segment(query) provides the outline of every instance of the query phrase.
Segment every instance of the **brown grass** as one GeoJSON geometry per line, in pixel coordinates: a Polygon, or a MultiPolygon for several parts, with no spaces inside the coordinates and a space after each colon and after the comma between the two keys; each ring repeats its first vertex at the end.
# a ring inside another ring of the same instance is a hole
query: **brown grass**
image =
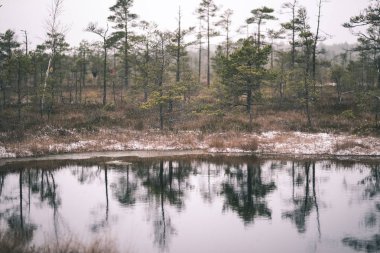
{"type": "Polygon", "coordinates": [[[207,142],[210,148],[214,148],[222,150],[222,149],[231,148],[240,149],[246,151],[256,151],[258,148],[258,141],[256,138],[239,133],[234,132],[230,132],[221,134],[215,135],[210,135],[207,142]]]}
{"type": "Polygon", "coordinates": [[[361,143],[359,143],[353,140],[346,140],[346,141],[339,143],[335,144],[335,148],[334,146],[335,151],[346,150],[352,149],[356,147],[365,148],[363,149],[367,149],[369,148],[365,145],[361,143]]]}
{"type": "Polygon", "coordinates": [[[99,239],[95,240],[88,244],[84,244],[80,242],[74,240],[70,240],[62,241],[58,244],[46,244],[42,246],[37,246],[31,245],[24,239],[14,235],[15,234],[0,233],[0,253],[117,253],[116,247],[115,243],[111,240],[107,239],[99,239]]]}
{"type": "MultiPolygon", "coordinates": [[[[49,145],[74,143],[83,140],[93,140],[102,144],[95,147],[90,146],[83,149],[73,150],[73,152],[86,151],[102,151],[103,146],[112,145],[112,141],[123,143],[133,140],[158,142],[164,140],[175,145],[180,144],[185,148],[193,148],[198,143],[204,143],[210,147],[219,149],[234,148],[253,151],[257,149],[258,143],[249,136],[249,119],[244,106],[237,106],[233,107],[222,105],[210,88],[201,90],[199,96],[193,96],[191,101],[181,106],[179,101],[175,101],[173,131],[169,131],[168,115],[165,110],[164,132],[155,131],[159,128],[158,110],[157,106],[148,110],[139,108],[142,97],[128,93],[122,102],[119,98],[115,103],[112,98],[112,94],[108,94],[108,106],[101,105],[101,98],[98,87],[87,86],[84,92],[81,105],[69,104],[57,104],[54,109],[49,119],[45,116],[41,119],[37,106],[33,105],[23,107],[22,123],[17,122],[17,108],[12,105],[0,110],[0,145],[5,147],[9,151],[22,155],[20,150],[29,150],[36,155],[50,154],[49,145]],[[181,131],[194,130],[193,134],[181,134],[181,131]]],[[[312,106],[312,115],[313,129],[307,126],[306,117],[301,107],[289,100],[280,107],[275,98],[263,100],[263,104],[254,106],[253,127],[253,132],[270,131],[302,131],[345,132],[357,134],[380,135],[380,130],[375,130],[373,114],[360,110],[350,105],[336,106],[334,100],[335,93],[331,90],[331,94],[324,95],[320,101],[312,106]],[[352,111],[355,117],[347,117],[345,111],[352,111]]],[[[336,150],[359,146],[363,144],[347,143],[337,144],[336,150]]],[[[289,137],[280,135],[267,142],[280,143],[286,141],[289,137]]]]}
{"type": "Polygon", "coordinates": [[[211,148],[222,149],[226,147],[226,143],[219,137],[218,139],[218,137],[214,137],[214,139],[213,137],[209,143],[209,147],[211,148]]]}
{"type": "Polygon", "coordinates": [[[236,148],[239,148],[245,151],[255,151],[259,148],[258,147],[259,144],[257,139],[249,139],[249,140],[242,143],[236,148]]]}

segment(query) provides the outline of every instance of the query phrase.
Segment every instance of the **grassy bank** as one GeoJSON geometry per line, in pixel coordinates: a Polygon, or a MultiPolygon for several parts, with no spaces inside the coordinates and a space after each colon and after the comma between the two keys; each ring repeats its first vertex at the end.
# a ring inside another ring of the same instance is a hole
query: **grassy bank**
{"type": "Polygon", "coordinates": [[[380,156],[380,138],[371,136],[361,136],[345,134],[321,133],[310,133],[295,131],[270,131],[258,133],[238,132],[234,131],[226,132],[207,133],[200,131],[169,131],[149,130],[141,131],[112,127],[84,131],[76,129],[55,128],[51,126],[47,126],[33,132],[28,131],[23,133],[23,138],[17,141],[9,136],[3,136],[0,148],[0,158],[13,157],[33,157],[54,154],[90,152],[143,150],[147,151],[154,150],[160,151],[181,150],[201,150],[212,153],[225,152],[233,153],[244,152],[259,154],[324,155],[341,155],[380,156]]]}
{"type": "Polygon", "coordinates": [[[325,87],[324,94],[312,107],[312,127],[308,126],[305,114],[301,106],[286,99],[279,103],[276,95],[267,90],[265,102],[254,104],[253,117],[253,130],[249,125],[249,117],[244,106],[229,106],[217,100],[216,89],[204,89],[195,97],[185,102],[181,100],[173,101],[173,112],[162,114],[164,121],[163,129],[160,130],[159,109],[156,105],[147,110],[142,105],[143,98],[130,95],[121,100],[117,99],[103,106],[94,87],[89,86],[84,91],[84,98],[81,104],[57,103],[49,114],[40,114],[38,107],[32,104],[22,106],[21,112],[22,118],[18,119],[17,106],[9,106],[0,110],[0,157],[20,157],[77,152],[137,150],[189,150],[200,149],[215,152],[237,152],[241,151],[265,153],[324,154],[368,154],[377,155],[380,128],[376,126],[376,119],[373,112],[362,110],[360,104],[355,104],[353,96],[347,96],[341,103],[337,103],[333,87],[325,87]],[[318,135],[324,132],[328,135],[318,135]]]}
{"type": "Polygon", "coordinates": [[[16,233],[6,233],[0,232],[0,253],[114,253],[118,252],[114,243],[110,240],[102,239],[95,240],[87,244],[82,243],[77,241],[73,239],[61,240],[56,243],[47,243],[41,246],[37,246],[33,245],[29,242],[25,236],[21,236],[16,233]]]}

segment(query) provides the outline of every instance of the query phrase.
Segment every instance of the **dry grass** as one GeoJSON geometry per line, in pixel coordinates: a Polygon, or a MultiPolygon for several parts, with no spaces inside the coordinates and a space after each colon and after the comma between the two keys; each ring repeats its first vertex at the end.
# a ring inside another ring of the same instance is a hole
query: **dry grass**
{"type": "Polygon", "coordinates": [[[226,148],[226,143],[222,140],[224,139],[218,138],[212,138],[210,142],[209,143],[209,147],[211,148],[222,149],[226,148]]]}
{"type": "Polygon", "coordinates": [[[250,140],[240,143],[240,145],[236,147],[239,148],[245,151],[256,151],[258,148],[259,144],[257,139],[248,139],[250,140]]]}
{"type": "Polygon", "coordinates": [[[48,244],[41,246],[37,246],[31,245],[24,239],[14,235],[15,234],[0,233],[0,253],[117,253],[116,247],[115,243],[111,240],[107,239],[99,239],[95,240],[88,244],[84,244],[80,242],[73,240],[69,240],[63,241],[58,244],[48,244]]]}
{"type": "Polygon", "coordinates": [[[229,148],[242,150],[245,151],[256,151],[258,148],[258,144],[259,146],[258,140],[254,137],[245,134],[234,132],[227,132],[227,133],[212,135],[208,136],[206,142],[210,148],[213,148],[221,150],[229,148]]]}
{"type": "Polygon", "coordinates": [[[357,147],[365,149],[369,149],[368,148],[365,144],[359,143],[353,140],[347,140],[345,141],[340,143],[336,143],[334,149],[335,151],[348,150],[352,149],[357,147]]]}
{"type": "MultiPolygon", "coordinates": [[[[108,90],[106,107],[102,105],[102,93],[100,87],[96,85],[99,80],[88,80],[88,86],[83,88],[82,104],[68,104],[68,91],[63,92],[66,100],[65,104],[58,103],[53,107],[53,111],[48,120],[46,115],[41,118],[36,104],[25,105],[22,112],[22,124],[17,121],[17,109],[15,104],[0,110],[0,132],[12,132],[10,141],[18,141],[24,138],[24,130],[35,131],[49,124],[55,128],[74,129],[81,131],[95,131],[99,128],[109,128],[118,127],[131,130],[143,131],[159,128],[158,111],[157,106],[148,110],[141,109],[140,105],[143,100],[143,95],[141,91],[131,89],[126,92],[121,92],[119,85],[116,90],[117,96],[116,101],[113,100],[112,88],[108,90]],[[119,94],[125,95],[122,99],[119,94]]],[[[291,96],[295,94],[288,94],[280,107],[277,95],[273,95],[273,90],[269,88],[263,88],[264,98],[260,105],[254,105],[253,125],[253,131],[315,131],[344,132],[367,134],[380,134],[380,130],[374,128],[374,115],[368,110],[359,109],[355,103],[355,98],[350,95],[345,100],[345,104],[336,105],[336,93],[334,88],[325,87],[321,96],[311,107],[312,114],[313,130],[307,126],[306,117],[301,104],[291,96]]],[[[174,107],[174,130],[198,130],[206,133],[225,132],[233,131],[238,132],[250,132],[249,119],[244,106],[227,106],[221,102],[216,89],[201,86],[197,93],[192,96],[191,100],[184,104],[180,101],[176,101],[174,107]]],[[[165,114],[164,128],[169,129],[168,119],[169,115],[165,114]]],[[[73,138],[67,142],[74,142],[76,137],[68,136],[65,138],[73,138]]],[[[0,143],[3,139],[0,135],[0,143]]]]}
{"type": "Polygon", "coordinates": [[[198,139],[198,137],[195,137],[199,135],[193,136],[195,135],[189,134],[187,134],[183,136],[180,141],[181,141],[181,144],[186,146],[190,148],[196,146],[196,139],[198,139]]]}
{"type": "Polygon", "coordinates": [[[306,128],[307,123],[305,117],[301,112],[297,111],[284,111],[264,110],[257,115],[255,119],[257,123],[259,129],[265,129],[265,131],[279,131],[283,130],[288,131],[300,131],[306,128]]]}
{"type": "MultiPolygon", "coordinates": [[[[56,107],[49,120],[45,117],[41,118],[37,111],[24,112],[22,125],[17,123],[17,114],[13,107],[0,112],[0,117],[4,120],[0,121],[0,131],[8,131],[15,128],[12,140],[19,140],[24,138],[24,129],[37,131],[49,124],[57,129],[76,129],[80,131],[95,131],[99,128],[107,128],[118,127],[131,130],[143,131],[159,127],[158,112],[157,108],[146,110],[140,109],[138,105],[124,104],[112,105],[112,110],[99,104],[71,105],[65,104],[56,107]]],[[[238,107],[230,109],[220,109],[216,106],[211,107],[207,110],[198,112],[196,108],[196,100],[191,105],[187,105],[184,111],[175,112],[173,130],[198,130],[207,133],[236,131],[234,132],[249,132],[249,118],[243,107],[238,107]]],[[[266,105],[255,107],[253,118],[253,131],[309,131],[304,112],[300,109],[274,109],[266,105]]],[[[341,115],[341,111],[320,112],[313,108],[312,117],[314,131],[342,131],[354,133],[365,131],[371,131],[370,127],[374,125],[372,114],[363,112],[350,119],[341,115]]],[[[168,119],[169,115],[165,115],[164,128],[169,129],[168,119]]]]}
{"type": "MultiPolygon", "coordinates": [[[[28,150],[35,155],[43,155],[52,153],[49,147],[69,145],[84,141],[93,140],[98,146],[88,145],[82,148],[78,147],[70,152],[93,151],[102,151],[103,147],[111,146],[117,142],[121,144],[136,141],[143,145],[151,142],[158,145],[160,141],[165,141],[173,146],[180,146],[184,149],[196,148],[198,143],[217,149],[233,148],[252,151],[257,149],[258,141],[253,139],[250,134],[249,119],[244,106],[224,107],[210,89],[201,90],[199,96],[194,96],[191,101],[183,105],[175,104],[175,113],[173,117],[173,131],[169,131],[168,114],[165,114],[164,131],[155,131],[159,128],[158,107],[145,110],[139,107],[142,97],[134,97],[128,93],[123,102],[119,99],[114,103],[112,94],[108,94],[109,102],[106,106],[102,106],[98,88],[89,86],[84,90],[82,105],[68,104],[57,104],[49,120],[46,115],[41,119],[37,107],[24,108],[22,125],[17,122],[17,110],[11,107],[3,109],[0,113],[0,144],[8,150],[21,156],[20,150],[28,150]],[[191,130],[192,134],[183,134],[183,132],[191,130]]],[[[373,130],[373,115],[369,112],[358,111],[348,106],[340,108],[331,103],[330,94],[321,102],[312,106],[312,113],[313,129],[307,126],[306,117],[301,107],[295,107],[294,103],[283,104],[280,109],[275,100],[266,100],[263,104],[254,106],[253,127],[253,132],[280,131],[295,131],[346,132],[358,134],[380,134],[380,130],[373,130]],[[347,117],[346,110],[352,110],[354,117],[347,117]]],[[[262,142],[283,143],[288,140],[288,136],[277,135],[273,139],[262,142]]],[[[357,144],[343,144],[337,145],[337,149],[342,149],[346,146],[361,146],[357,144]]],[[[70,151],[56,150],[57,154],[70,151]]]]}

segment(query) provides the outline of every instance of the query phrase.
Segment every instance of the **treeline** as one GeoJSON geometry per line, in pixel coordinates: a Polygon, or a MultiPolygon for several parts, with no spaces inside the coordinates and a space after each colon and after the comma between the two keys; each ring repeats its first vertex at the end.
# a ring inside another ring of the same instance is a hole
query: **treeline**
{"type": "Polygon", "coordinates": [[[357,16],[352,17],[344,26],[358,36],[358,43],[356,47],[344,51],[330,60],[324,56],[325,52],[320,45],[325,39],[320,30],[324,1],[318,0],[318,8],[316,29],[310,28],[308,11],[295,0],[283,4],[284,13],[289,17],[287,22],[279,24],[276,29],[268,29],[267,24],[277,20],[273,9],[266,7],[256,8],[241,26],[245,32],[236,40],[232,39],[231,32],[233,11],[229,9],[221,10],[213,0],[201,0],[195,12],[199,22],[198,27],[182,27],[182,9],[178,11],[177,18],[178,22],[176,31],[162,31],[155,24],[140,19],[133,11],[133,0],[118,0],[110,9],[108,20],[113,29],[90,23],[85,29],[99,39],[97,43],[90,43],[84,40],[77,46],[70,46],[66,41],[60,21],[64,0],[54,0],[49,18],[46,41],[32,50],[28,50],[28,32],[23,30],[24,41],[17,40],[14,31],[8,30],[0,34],[0,113],[2,120],[1,127],[4,131],[7,125],[6,120],[17,117],[15,128],[25,126],[24,115],[36,113],[43,120],[48,120],[63,107],[79,109],[90,104],[98,106],[102,110],[112,110],[116,107],[126,110],[149,111],[147,115],[158,119],[160,129],[173,129],[180,120],[195,118],[188,115],[201,114],[222,117],[238,113],[245,116],[245,125],[247,130],[255,129],[255,111],[271,109],[277,112],[295,110],[305,115],[305,129],[316,128],[318,117],[322,114],[344,116],[347,120],[368,113],[373,118],[369,124],[379,128],[380,86],[380,27],[379,23],[380,1],[374,1],[357,16]],[[213,50],[211,42],[215,36],[223,36],[224,40],[213,50]],[[287,47],[279,47],[280,42],[286,41],[287,47]],[[189,50],[190,46],[198,48],[196,52],[189,50]],[[15,111],[15,117],[8,115],[15,111]],[[362,28],[358,33],[356,27],[362,28]]]}

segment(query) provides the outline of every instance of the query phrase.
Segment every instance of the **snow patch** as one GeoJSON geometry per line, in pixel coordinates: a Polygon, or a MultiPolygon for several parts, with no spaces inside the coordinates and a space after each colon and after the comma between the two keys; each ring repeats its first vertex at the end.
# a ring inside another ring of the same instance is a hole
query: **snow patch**
{"type": "Polygon", "coordinates": [[[207,151],[211,153],[249,153],[252,151],[246,151],[241,149],[235,148],[225,148],[221,149],[215,148],[209,148],[207,151]]]}
{"type": "Polygon", "coordinates": [[[68,144],[61,144],[63,143],[57,144],[49,145],[49,152],[56,152],[54,153],[63,152],[70,152],[84,150],[90,147],[91,146],[96,146],[98,142],[90,140],[88,141],[80,141],[68,144]]]}
{"type": "Polygon", "coordinates": [[[15,158],[16,156],[16,154],[15,153],[7,152],[7,151],[4,147],[0,146],[0,158],[15,158]]]}
{"type": "Polygon", "coordinates": [[[319,133],[291,132],[271,131],[259,133],[247,133],[231,132],[207,134],[197,131],[181,131],[174,133],[163,133],[155,130],[143,132],[120,129],[102,129],[98,132],[82,134],[74,130],[65,130],[46,127],[30,139],[34,141],[15,147],[0,143],[0,158],[24,157],[28,156],[50,154],[90,151],[115,151],[138,150],[144,151],[153,150],[161,151],[180,150],[206,150],[211,153],[238,153],[253,152],[249,148],[254,148],[253,143],[257,140],[258,146],[256,153],[267,154],[312,155],[326,155],[363,156],[367,155],[380,156],[380,138],[357,136],[345,134],[319,133]],[[224,145],[210,145],[214,141],[220,141],[224,145]],[[69,142],[67,137],[80,141],[69,142]]]}
{"type": "Polygon", "coordinates": [[[271,131],[267,132],[263,132],[261,135],[261,137],[268,139],[272,139],[276,137],[279,133],[280,132],[274,131],[271,131]]]}

